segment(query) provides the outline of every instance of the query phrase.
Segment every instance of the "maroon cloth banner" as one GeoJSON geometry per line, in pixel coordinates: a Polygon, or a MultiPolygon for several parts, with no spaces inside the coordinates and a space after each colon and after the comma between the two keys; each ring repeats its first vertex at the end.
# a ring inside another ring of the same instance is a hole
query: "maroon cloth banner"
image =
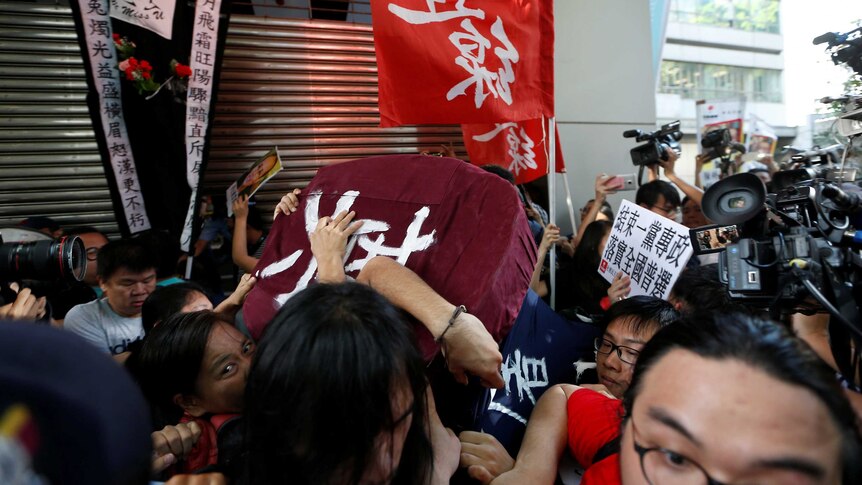
{"type": "MultiPolygon", "coordinates": [[[[547,123],[540,119],[526,121],[505,123],[462,125],[463,139],[472,164],[479,165],[492,164],[501,166],[514,174],[516,184],[526,183],[546,175],[548,171],[549,152],[547,148],[549,138],[547,134],[547,123]]],[[[557,173],[565,173],[565,168],[558,129],[556,135],[556,154],[555,165],[557,173]]]]}
{"type": "Polygon", "coordinates": [[[378,69],[379,105],[382,127],[409,124],[482,123],[552,117],[554,110],[553,56],[554,52],[553,0],[521,0],[517,2],[493,0],[372,0],[372,18],[378,69]]]}
{"type": "MultiPolygon", "coordinates": [[[[307,233],[315,227],[319,217],[330,216],[342,210],[354,210],[364,224],[349,240],[345,268],[354,278],[365,261],[376,255],[390,256],[408,267],[451,303],[464,305],[483,322],[495,339],[501,340],[511,328],[528,287],[536,255],[535,248],[520,201],[514,188],[502,179],[460,160],[416,155],[368,158],[322,168],[300,196],[300,207],[295,213],[277,218],[266,242],[266,248],[255,270],[258,282],[246,300],[243,310],[245,322],[254,338],[259,339],[268,323],[280,307],[292,294],[313,283],[316,265],[311,252],[307,233]]],[[[430,359],[438,349],[429,333],[417,324],[419,343],[424,356],[430,359]]]]}

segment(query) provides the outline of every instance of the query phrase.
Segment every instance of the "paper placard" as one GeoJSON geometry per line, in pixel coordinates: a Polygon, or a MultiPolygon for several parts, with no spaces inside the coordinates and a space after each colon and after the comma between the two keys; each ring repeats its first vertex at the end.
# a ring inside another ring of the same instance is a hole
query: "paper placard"
{"type": "Polygon", "coordinates": [[[226,191],[228,217],[233,215],[232,205],[235,200],[244,195],[251,197],[270,179],[283,169],[282,162],[277,147],[271,150],[240,176],[226,191]]]}
{"type": "Polygon", "coordinates": [[[693,252],[690,241],[688,228],[624,199],[620,207],[599,265],[598,271],[607,281],[612,282],[615,275],[620,271],[631,277],[631,291],[629,296],[646,295],[667,299],[676,280],[684,269],[693,252]]]}

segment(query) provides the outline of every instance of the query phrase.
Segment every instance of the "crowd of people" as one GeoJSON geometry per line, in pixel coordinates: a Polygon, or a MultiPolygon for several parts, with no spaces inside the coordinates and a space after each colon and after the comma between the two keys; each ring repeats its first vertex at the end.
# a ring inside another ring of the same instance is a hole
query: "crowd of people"
{"type": "MultiPolygon", "coordinates": [[[[0,399],[0,464],[11,455],[9,406],[22,401],[43,427],[63,425],[63,418],[48,419],[43,400],[69,401],[72,394],[40,394],[12,376],[44,372],[63,380],[56,369],[40,368],[43,356],[1,352],[34,328],[48,353],[78,352],[69,360],[92,365],[93,376],[106,376],[101,384],[124,394],[116,403],[75,398],[76,407],[47,406],[68,420],[75,413],[112,414],[127,401],[140,400],[145,416],[119,415],[125,432],[101,433],[102,421],[73,445],[129,454],[124,466],[83,483],[245,483],[350,484],[535,483],[628,484],[853,484],[862,482],[862,400],[859,375],[841,375],[831,354],[828,317],[795,315],[778,323],[730,299],[712,260],[694,256],[666,299],[631,295],[631,278],[621,272],[609,283],[596,272],[615,218],[607,198],[618,188],[610,175],[597,175],[594,196],[582,207],[578,231],[565,238],[540,206],[516,188],[510,172],[491,166],[483,177],[501,176],[511,183],[525,210],[515,222],[529,226],[538,246],[529,292],[548,298],[551,272],[556,272],[556,310],[569,325],[592,329],[590,342],[561,342],[565,346],[590,345],[596,372],[578,373],[577,382],[544,382],[516,440],[452,418],[440,408],[456,406],[475,417],[485,412],[476,393],[449,393],[452,386],[510,392],[501,367],[509,356],[468,308],[447,300],[409,269],[382,255],[371,259],[354,279],[344,274],[343,259],[350,238],[362,225],[361,213],[345,212],[322,218],[308,236],[318,267],[317,282],[289,299],[255,341],[244,325],[241,308],[256,283],[253,271],[267,243],[266,225],[245,196],[233,203],[233,219],[208,221],[194,254],[204,254],[217,233],[223,234],[237,271],[235,289],[226,295],[204,275],[187,281],[177,275],[185,257],[164,233],[111,241],[93,227],[68,228],[64,233],[82,238],[88,259],[83,281],[59,283],[41,296],[24,287],[0,309],[1,318],[49,324],[0,323],[0,389],[8,385],[9,395],[0,399]],[[410,320],[416,320],[434,336],[443,370],[440,376],[418,350],[410,320]],[[551,269],[546,255],[556,250],[559,264],[551,269]],[[146,443],[138,447],[141,427],[146,427],[146,443]]],[[[670,151],[635,195],[636,205],[692,228],[709,223],[700,208],[704,191],[675,175],[676,153],[670,151]]],[[[60,464],[23,445],[33,453],[31,474],[0,475],[2,483],[73,483],[60,464]]],[[[283,196],[272,218],[290,217],[303,205],[299,188],[283,196]]],[[[76,466],[100,468],[97,461],[76,466]]],[[[42,452],[67,453],[63,447],[42,452]]]]}

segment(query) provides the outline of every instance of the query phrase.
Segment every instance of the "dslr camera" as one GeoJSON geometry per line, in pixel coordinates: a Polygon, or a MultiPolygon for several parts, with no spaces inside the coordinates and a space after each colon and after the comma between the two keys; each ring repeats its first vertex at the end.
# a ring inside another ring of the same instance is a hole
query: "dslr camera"
{"type": "Polygon", "coordinates": [[[660,129],[652,132],[646,133],[638,129],[628,130],[623,133],[623,137],[628,138],[635,138],[635,142],[647,142],[632,149],[630,153],[633,164],[641,167],[655,164],[659,162],[669,160],[664,150],[671,149],[680,154],[680,141],[684,135],[679,129],[680,125],[680,121],[678,120],[664,125],[660,129]]]}
{"type": "Polygon", "coordinates": [[[8,227],[0,229],[0,281],[7,282],[26,280],[34,280],[47,282],[60,280],[81,281],[85,274],[87,262],[84,244],[78,236],[65,236],[55,240],[38,232],[25,229],[8,227]]]}

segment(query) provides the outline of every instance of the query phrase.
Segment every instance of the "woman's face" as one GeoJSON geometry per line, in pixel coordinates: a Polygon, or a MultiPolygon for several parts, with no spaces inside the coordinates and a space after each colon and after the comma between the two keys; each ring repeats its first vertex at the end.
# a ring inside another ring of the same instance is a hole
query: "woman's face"
{"type": "Polygon", "coordinates": [[[689,485],[707,484],[706,476],[723,483],[790,484],[837,484],[841,482],[840,434],[825,405],[808,390],[779,381],[760,370],[738,361],[705,359],[689,351],[676,349],[661,358],[644,376],[641,389],[623,431],[620,459],[622,483],[626,485],[648,484],[643,470],[647,470],[653,484],[670,485],[677,483],[689,485]],[[645,452],[642,460],[634,446],[644,449],[662,448],[645,452]]]}
{"type": "Polygon", "coordinates": [[[186,304],[180,310],[181,313],[189,313],[204,310],[213,310],[213,306],[210,300],[205,295],[198,291],[191,291],[186,300],[186,304]]]}
{"type": "Polygon", "coordinates": [[[193,415],[231,413],[241,412],[247,377],[255,350],[254,343],[231,325],[225,322],[218,322],[213,328],[209,336],[205,353],[195,386],[197,407],[201,408],[202,412],[192,412],[193,415]]]}
{"type": "Polygon", "coordinates": [[[413,420],[414,396],[405,378],[398,391],[391,401],[394,426],[392,430],[384,430],[378,435],[375,445],[378,451],[376,455],[377,460],[366,469],[360,483],[369,485],[389,483],[394,477],[399,465],[403,448],[413,420]]]}
{"type": "Polygon", "coordinates": [[[689,228],[694,228],[709,224],[709,222],[702,212],[702,208],[693,200],[689,199],[683,206],[682,211],[682,224],[689,228]]]}
{"type": "Polygon", "coordinates": [[[602,338],[615,346],[622,346],[620,350],[615,349],[606,354],[596,353],[597,372],[600,384],[604,385],[614,397],[621,398],[631,383],[634,366],[638,354],[646,343],[654,334],[657,330],[651,329],[638,333],[634,332],[626,319],[616,319],[610,323],[604,333],[602,338]],[[622,360],[618,352],[622,353],[622,360]]]}

